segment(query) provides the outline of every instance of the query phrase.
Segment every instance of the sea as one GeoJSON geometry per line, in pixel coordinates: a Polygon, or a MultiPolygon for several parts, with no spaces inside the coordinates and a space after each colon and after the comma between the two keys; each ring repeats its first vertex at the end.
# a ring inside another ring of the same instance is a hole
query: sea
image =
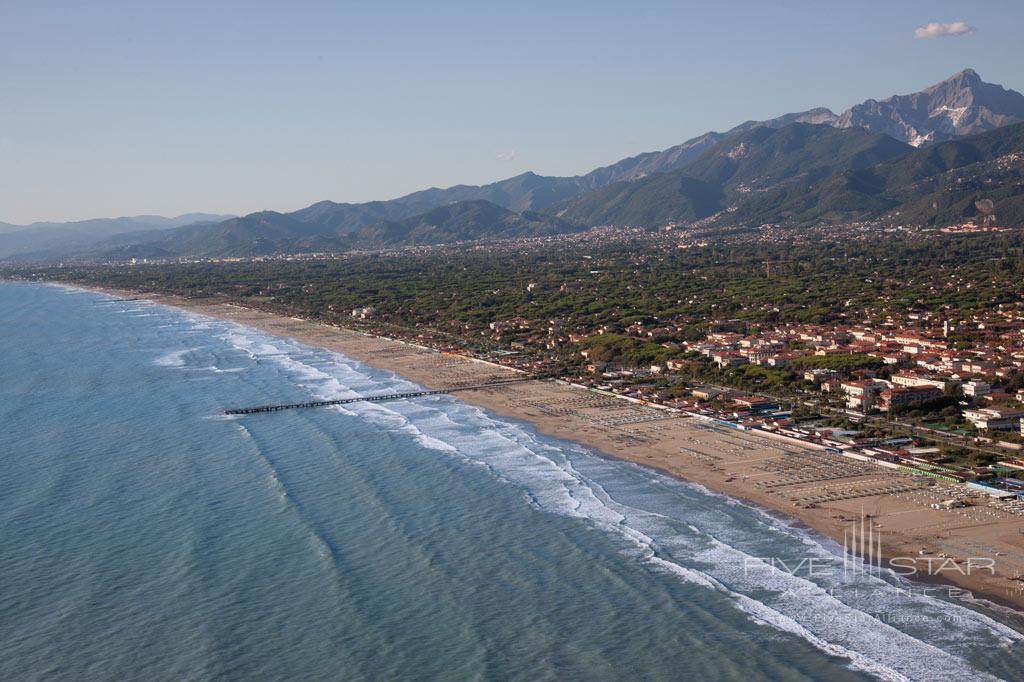
{"type": "Polygon", "coordinates": [[[842,547],[786,518],[634,464],[610,459],[581,445],[540,435],[529,424],[502,418],[450,395],[228,417],[225,408],[413,390],[415,383],[341,355],[246,327],[141,300],[124,300],[71,287],[14,282],[0,284],[0,678],[4,680],[947,680],[1024,679],[1024,640],[1019,620],[997,605],[912,584],[886,570],[797,570],[801,564],[846,565],[842,547]]]}

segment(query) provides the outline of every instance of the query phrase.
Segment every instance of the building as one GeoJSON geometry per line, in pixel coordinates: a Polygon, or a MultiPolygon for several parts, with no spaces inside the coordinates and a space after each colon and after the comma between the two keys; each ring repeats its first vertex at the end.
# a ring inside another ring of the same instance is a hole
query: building
{"type": "Polygon", "coordinates": [[[921,403],[944,396],[943,390],[932,385],[924,386],[902,386],[884,390],[880,392],[879,397],[880,401],[878,406],[881,411],[888,411],[892,409],[921,403]]]}
{"type": "Polygon", "coordinates": [[[847,408],[865,411],[869,410],[874,404],[877,396],[883,389],[887,388],[886,384],[868,379],[869,380],[849,381],[845,381],[841,383],[840,387],[847,397],[847,408]]]}
{"type": "Polygon", "coordinates": [[[750,364],[754,364],[763,366],[769,363],[767,362],[776,356],[776,351],[772,349],[762,348],[748,350],[743,353],[750,364]]]}
{"type": "Polygon", "coordinates": [[[728,352],[721,353],[715,353],[712,357],[714,363],[721,368],[737,366],[749,363],[748,362],[747,358],[736,353],[728,352]]]}
{"type": "Polygon", "coordinates": [[[778,410],[780,406],[778,402],[769,398],[753,395],[743,395],[733,398],[733,402],[740,407],[744,407],[754,412],[761,412],[774,410],[778,410]]]}
{"type": "Polygon", "coordinates": [[[813,382],[816,384],[820,384],[839,377],[838,371],[831,369],[819,368],[805,370],[803,377],[805,381],[813,382]]]}
{"type": "Polygon", "coordinates": [[[1003,408],[984,408],[975,410],[964,410],[963,415],[972,425],[981,430],[1007,430],[1018,428],[1021,419],[1024,415],[1024,410],[1019,410],[1003,408]]]}
{"type": "Polygon", "coordinates": [[[723,394],[725,391],[716,387],[706,386],[701,386],[691,390],[691,395],[698,400],[712,400],[723,394]]]}
{"type": "Polygon", "coordinates": [[[891,376],[890,380],[895,386],[910,387],[926,387],[931,386],[944,391],[948,382],[940,378],[929,377],[911,373],[896,373],[891,376]]]}
{"type": "Polygon", "coordinates": [[[967,382],[962,385],[962,389],[965,396],[976,398],[983,397],[991,392],[991,386],[985,381],[972,380],[967,382]]]}

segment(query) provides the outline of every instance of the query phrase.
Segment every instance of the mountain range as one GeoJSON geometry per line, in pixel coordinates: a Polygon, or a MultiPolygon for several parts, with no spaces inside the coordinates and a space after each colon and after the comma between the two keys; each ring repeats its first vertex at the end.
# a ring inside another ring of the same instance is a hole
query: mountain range
{"type": "Polygon", "coordinates": [[[211,225],[233,217],[229,215],[196,213],[190,213],[171,218],[149,215],[87,220],[61,223],[49,222],[39,222],[26,225],[16,225],[0,223],[0,259],[43,255],[53,259],[78,254],[119,235],[138,235],[180,227],[186,225],[211,225]]]}
{"type": "MultiPolygon", "coordinates": [[[[178,225],[105,226],[82,238],[87,222],[31,231],[55,235],[50,241],[27,239],[25,230],[0,230],[0,258],[78,255],[96,258],[265,255],[275,253],[390,248],[395,246],[542,235],[579,230],[599,225],[652,227],[712,218],[716,222],[815,222],[894,214],[927,222],[969,216],[973,202],[966,188],[975,186],[971,172],[993,172],[994,154],[1019,143],[1012,133],[1001,144],[994,141],[1005,127],[1024,120],[1024,95],[984,81],[968,68],[918,93],[862,102],[837,115],[824,107],[788,114],[770,120],[745,122],[725,132],[709,132],[664,150],[640,154],[574,177],[543,176],[530,172],[493,183],[427,189],[392,200],[353,204],[322,201],[290,214],[266,211],[239,217],[200,216],[178,225]],[[940,196],[943,179],[957,169],[959,191],[940,196]]],[[[1013,173],[1000,175],[1006,187],[982,187],[1001,203],[1017,201],[1013,173]]],[[[1015,209],[997,210],[1004,219],[1016,215],[1015,209]]]]}
{"type": "Polygon", "coordinates": [[[585,225],[571,223],[555,216],[528,211],[519,213],[485,200],[466,200],[439,206],[411,217],[393,220],[382,220],[360,227],[349,225],[342,230],[324,227],[314,221],[297,219],[295,215],[266,211],[224,221],[213,225],[199,224],[147,235],[130,243],[120,245],[103,253],[103,258],[165,258],[177,255],[215,255],[219,257],[252,257],[284,253],[338,252],[354,250],[386,249],[400,246],[429,245],[467,241],[504,239],[560,234],[588,229],[585,225]]]}
{"type": "Polygon", "coordinates": [[[841,169],[818,182],[799,182],[776,188],[738,204],[722,222],[754,224],[775,223],[805,224],[880,219],[898,224],[943,226],[989,214],[999,225],[1024,226],[1024,123],[1017,123],[983,133],[932,145],[869,167],[841,169]],[[991,207],[981,210],[990,201],[991,207]]]}
{"type": "Polygon", "coordinates": [[[787,185],[812,183],[840,171],[863,169],[907,153],[913,148],[888,136],[859,128],[839,129],[820,124],[792,123],[779,128],[759,126],[733,133],[678,170],[653,174],[637,180],[618,182],[568,200],[551,208],[556,215],[569,221],[591,225],[622,225],[648,227],[693,221],[708,217],[757,194],[776,190],[787,185]]]}

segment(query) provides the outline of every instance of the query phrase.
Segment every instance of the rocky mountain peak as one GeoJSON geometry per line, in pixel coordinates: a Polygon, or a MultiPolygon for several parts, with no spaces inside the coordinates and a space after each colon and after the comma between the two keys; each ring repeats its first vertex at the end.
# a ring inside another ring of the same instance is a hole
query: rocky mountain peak
{"type": "Polygon", "coordinates": [[[983,132],[1024,119],[1024,95],[997,85],[986,83],[973,69],[965,69],[950,77],[919,92],[905,95],[895,95],[884,100],[868,100],[844,112],[834,124],[839,127],[862,127],[884,133],[915,146],[922,146],[959,136],[983,132]]]}

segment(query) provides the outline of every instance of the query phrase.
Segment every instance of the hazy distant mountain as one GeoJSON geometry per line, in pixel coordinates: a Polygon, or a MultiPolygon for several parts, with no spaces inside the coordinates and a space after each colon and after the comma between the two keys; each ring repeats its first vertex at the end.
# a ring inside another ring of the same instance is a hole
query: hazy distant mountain
{"type": "Polygon", "coordinates": [[[0,222],[0,229],[14,231],[23,231],[61,229],[73,230],[81,232],[114,234],[124,232],[151,229],[169,229],[195,223],[221,221],[235,216],[227,214],[187,213],[174,217],[166,217],[154,215],[144,215],[62,222],[50,222],[42,221],[24,225],[14,225],[0,222]]]}
{"type": "MultiPolygon", "coordinates": [[[[355,227],[351,224],[338,225],[326,215],[337,215],[339,205],[319,207],[324,213],[318,222],[318,212],[298,212],[305,220],[299,220],[296,215],[266,211],[213,224],[194,225],[144,236],[134,243],[118,243],[117,238],[100,246],[108,247],[94,255],[105,258],[234,257],[250,257],[284,253],[332,252],[377,249],[411,245],[429,245],[462,241],[540,236],[581,230],[586,228],[552,216],[531,212],[518,213],[484,200],[475,200],[452,203],[400,220],[380,220],[370,225],[355,227]]],[[[344,210],[353,210],[348,204],[344,210]]]]}
{"type": "Polygon", "coordinates": [[[657,173],[641,179],[616,183],[570,199],[549,209],[554,215],[581,224],[654,227],[670,223],[689,222],[707,217],[751,196],[793,183],[807,184],[826,177],[840,170],[867,168],[880,162],[908,153],[912,148],[887,136],[858,128],[839,129],[826,125],[795,123],[779,128],[758,126],[730,134],[681,169],[666,173],[657,173]]]}
{"type": "Polygon", "coordinates": [[[316,226],[301,222],[288,215],[270,211],[264,211],[246,216],[231,219],[212,226],[188,227],[171,231],[165,240],[161,240],[158,244],[172,251],[186,255],[251,256],[265,255],[288,250],[294,242],[324,235],[316,226]]]}
{"type": "Polygon", "coordinates": [[[60,223],[52,222],[39,222],[27,225],[14,225],[0,224],[0,258],[11,258],[32,256],[58,258],[86,251],[95,245],[117,235],[128,234],[141,234],[193,224],[208,224],[222,221],[233,216],[213,214],[191,213],[171,218],[147,215],[60,223]]]}
{"type": "Polygon", "coordinates": [[[126,239],[123,235],[99,244],[96,252],[90,255],[105,258],[159,258],[188,256],[203,257],[252,257],[284,252],[345,250],[348,244],[334,237],[327,228],[299,221],[289,215],[270,211],[263,211],[211,224],[202,223],[144,235],[134,235],[135,239],[126,239]],[[309,248],[300,248],[303,243],[309,248]]]}

